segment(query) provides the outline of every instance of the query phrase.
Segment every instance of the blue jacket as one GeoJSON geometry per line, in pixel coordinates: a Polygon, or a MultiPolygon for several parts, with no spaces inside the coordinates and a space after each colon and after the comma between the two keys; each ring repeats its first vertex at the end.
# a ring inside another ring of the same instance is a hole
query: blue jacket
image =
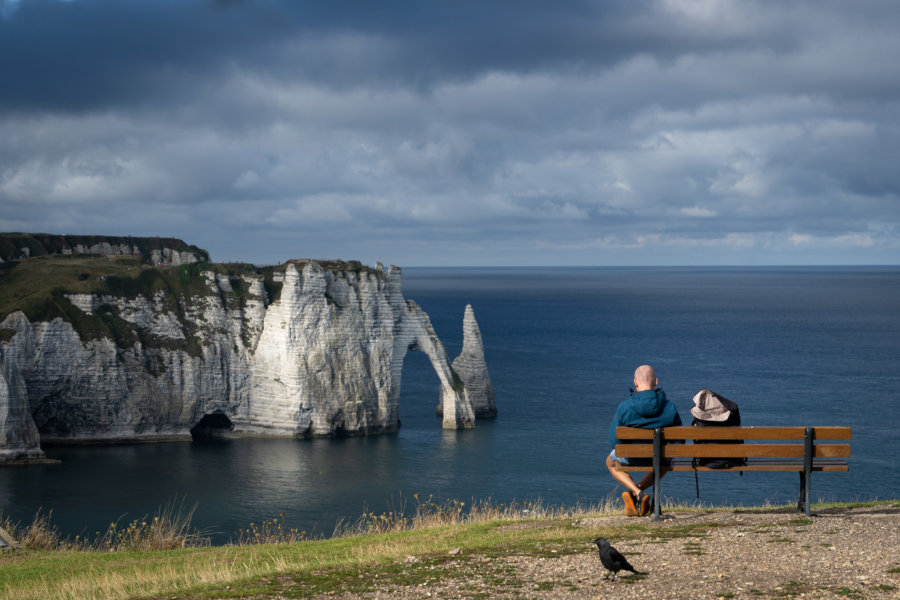
{"type": "Polygon", "coordinates": [[[610,428],[609,441],[612,447],[621,442],[615,437],[616,426],[629,426],[652,429],[656,428],[683,424],[674,404],[666,399],[665,392],[660,388],[633,393],[629,399],[619,404],[610,428]]]}

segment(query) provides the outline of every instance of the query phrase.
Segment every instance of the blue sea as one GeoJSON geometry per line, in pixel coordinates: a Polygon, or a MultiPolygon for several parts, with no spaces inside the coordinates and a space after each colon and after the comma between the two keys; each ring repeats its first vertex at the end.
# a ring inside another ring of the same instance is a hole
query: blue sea
{"type": "MultiPolygon", "coordinates": [[[[461,351],[464,305],[472,304],[482,332],[486,357],[496,393],[497,419],[478,421],[475,430],[445,431],[436,415],[439,382],[424,354],[411,352],[405,361],[400,409],[402,426],[398,434],[327,440],[254,440],[87,447],[49,447],[46,454],[63,462],[58,465],[0,469],[0,511],[18,521],[30,521],[37,510],[52,511],[52,522],[66,535],[93,534],[114,521],[140,518],[170,503],[196,508],[193,525],[212,533],[215,543],[224,543],[240,529],[285,513],[288,526],[328,536],[337,524],[351,522],[364,513],[412,509],[414,494],[439,500],[511,502],[532,501],[566,506],[599,502],[620,492],[604,467],[609,424],[618,403],[627,398],[634,368],[645,363],[655,366],[661,385],[687,422],[693,394],[705,386],[739,403],[744,425],[849,425],[854,429],[849,473],[815,473],[812,480],[813,500],[859,500],[900,498],[900,475],[895,467],[900,425],[900,267],[800,267],[683,268],[404,268],[404,295],[423,306],[452,359],[461,351]]],[[[700,500],[692,474],[676,473],[663,480],[662,495],[679,501],[737,505],[796,502],[800,480],[795,473],[699,474],[700,500]]]]}

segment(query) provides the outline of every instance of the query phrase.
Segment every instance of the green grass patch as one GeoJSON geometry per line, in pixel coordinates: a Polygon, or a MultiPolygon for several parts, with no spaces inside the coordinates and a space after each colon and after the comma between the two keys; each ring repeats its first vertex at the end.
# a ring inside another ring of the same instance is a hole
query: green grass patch
{"type": "MultiPolygon", "coordinates": [[[[595,554],[590,540],[601,534],[619,542],[636,536],[622,527],[584,529],[573,525],[581,517],[524,519],[520,516],[515,520],[502,519],[451,525],[440,525],[368,535],[276,544],[195,548],[175,551],[139,552],[124,550],[116,552],[37,550],[0,554],[0,597],[11,600],[64,597],[60,589],[80,589],[75,597],[136,598],[152,597],[237,598],[249,596],[303,598],[318,594],[343,591],[363,592],[432,584],[449,579],[464,580],[489,597],[493,588],[518,589],[525,586],[504,557],[558,557],[567,553],[595,554]]],[[[562,581],[545,583],[565,589],[573,584],[562,581]]]]}
{"type": "MultiPolygon", "coordinates": [[[[485,554],[543,556],[540,546],[550,542],[564,546],[578,546],[587,553],[590,535],[584,530],[574,531],[563,522],[541,527],[517,530],[503,529],[492,523],[436,527],[431,529],[278,545],[224,547],[150,553],[130,552],[105,553],[89,552],[29,551],[0,558],[0,597],[12,599],[60,597],[59,589],[77,587],[92,595],[99,589],[104,597],[120,598],[187,595],[192,598],[240,598],[252,594],[262,597],[306,598],[315,595],[342,592],[363,593],[400,587],[428,586],[449,579],[473,581],[488,594],[491,587],[517,588],[525,585],[503,561],[483,560],[485,554]],[[191,582],[213,578],[212,584],[197,586],[191,582]],[[451,549],[465,547],[465,554],[451,555],[451,549]]],[[[564,582],[545,582],[542,590],[568,585],[564,582]]]]}
{"type": "Polygon", "coordinates": [[[791,580],[783,583],[770,591],[769,595],[775,598],[796,598],[807,593],[809,589],[808,585],[804,582],[791,580]]]}
{"type": "Polygon", "coordinates": [[[707,555],[702,546],[699,542],[689,541],[685,543],[682,549],[684,555],[694,555],[698,556],[707,555]]]}
{"type": "Polygon", "coordinates": [[[106,290],[104,278],[111,276],[122,277],[137,277],[142,271],[154,269],[142,264],[140,257],[128,256],[91,257],[76,255],[47,255],[11,263],[4,263],[0,269],[0,322],[10,313],[21,309],[27,316],[45,313],[47,317],[63,316],[59,314],[52,314],[52,308],[46,305],[53,302],[54,292],[64,290],[68,293],[79,294],[99,293],[106,290]]]}
{"type": "Polygon", "coordinates": [[[716,523],[698,523],[687,525],[674,525],[670,527],[660,528],[657,526],[645,526],[648,528],[646,532],[653,538],[667,541],[677,539],[702,537],[706,535],[710,529],[724,526],[716,523]]]}
{"type": "Polygon", "coordinates": [[[860,589],[843,586],[838,588],[834,591],[837,595],[849,598],[856,600],[859,600],[865,597],[865,593],[860,589]]]}
{"type": "MultiPolygon", "coordinates": [[[[73,546],[0,553],[0,596],[6,600],[35,600],[39,598],[103,598],[111,600],[173,598],[199,600],[253,597],[257,599],[301,598],[342,593],[380,593],[387,596],[401,588],[421,590],[455,581],[470,598],[524,597],[557,591],[590,591],[598,582],[573,583],[564,578],[529,580],[514,565],[520,557],[558,558],[568,553],[583,554],[598,562],[591,540],[598,536],[606,537],[627,554],[639,554],[628,547],[658,539],[679,540],[687,551],[702,551],[702,537],[710,526],[670,524],[640,525],[598,521],[593,526],[594,518],[621,514],[606,507],[589,507],[573,511],[518,506],[516,510],[481,505],[476,514],[448,513],[424,503],[424,519],[390,523],[397,530],[380,530],[388,520],[360,519],[359,526],[371,529],[359,531],[349,527],[334,538],[313,540],[276,534],[256,536],[278,542],[151,551],[124,544],[115,551],[85,551],[73,546]]],[[[748,594],[776,598],[794,598],[812,591],[804,581],[788,581],[765,591],[751,589],[748,594]]],[[[142,524],[135,523],[121,531],[126,539],[141,539],[142,524]]],[[[841,588],[834,592],[853,599],[860,591],[854,588],[841,588]]],[[[626,585],[641,581],[643,576],[625,576],[617,580],[626,585]]],[[[267,532],[286,531],[273,522],[267,532]]]]}

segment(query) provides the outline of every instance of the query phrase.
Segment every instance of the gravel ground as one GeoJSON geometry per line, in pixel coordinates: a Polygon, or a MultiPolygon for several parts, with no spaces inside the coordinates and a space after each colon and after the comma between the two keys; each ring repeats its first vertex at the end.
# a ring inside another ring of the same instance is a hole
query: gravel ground
{"type": "MultiPolygon", "coordinates": [[[[595,547],[590,542],[597,530],[614,525],[627,525],[646,520],[616,516],[580,520],[577,525],[585,530],[585,551],[533,556],[479,556],[460,551],[452,553],[452,558],[433,567],[434,577],[426,583],[399,585],[395,578],[379,592],[333,594],[319,597],[352,599],[493,598],[539,598],[554,599],[607,598],[616,599],[818,598],[865,599],[900,598],[900,504],[873,507],[822,509],[810,521],[792,512],[757,513],[744,511],[680,512],[666,517],[662,526],[670,532],[663,536],[641,535],[639,539],[610,540],[644,576],[621,572],[616,581],[603,580],[604,572],[595,547]]],[[[419,558],[407,557],[407,563],[417,563],[419,558]]],[[[541,526],[527,523],[515,526],[541,526]]]]}

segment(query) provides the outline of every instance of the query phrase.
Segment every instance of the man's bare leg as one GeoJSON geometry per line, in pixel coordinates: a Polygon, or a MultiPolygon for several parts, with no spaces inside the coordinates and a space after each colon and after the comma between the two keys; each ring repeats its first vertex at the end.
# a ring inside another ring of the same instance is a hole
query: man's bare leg
{"type": "MultiPolygon", "coordinates": [[[[606,464],[612,476],[635,496],[639,495],[643,488],[636,484],[628,473],[617,469],[616,467],[619,463],[607,455],[606,460],[606,464]]],[[[652,473],[650,473],[650,482],[645,488],[652,484],[653,480],[652,473]]],[[[646,476],[641,480],[641,484],[645,484],[646,476]]]]}
{"type": "MultiPolygon", "coordinates": [[[[641,480],[636,486],[641,490],[645,490],[653,486],[654,480],[654,475],[652,471],[645,473],[641,480]]],[[[660,474],[660,478],[664,477],[667,471],[663,469],[660,474]]]]}
{"type": "MultiPolygon", "coordinates": [[[[607,455],[606,460],[606,464],[612,476],[622,485],[636,496],[642,491],[652,487],[654,480],[654,475],[652,471],[645,473],[639,483],[635,484],[629,473],[617,469],[616,467],[619,463],[607,455]]],[[[660,476],[663,477],[668,471],[662,470],[660,476]]]]}

